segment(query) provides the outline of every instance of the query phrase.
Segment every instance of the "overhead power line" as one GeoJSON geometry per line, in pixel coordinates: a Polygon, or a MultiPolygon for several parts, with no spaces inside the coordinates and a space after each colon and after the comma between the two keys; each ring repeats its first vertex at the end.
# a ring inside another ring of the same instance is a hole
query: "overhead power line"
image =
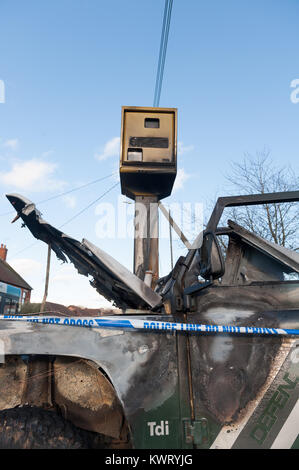
{"type": "Polygon", "coordinates": [[[60,197],[63,196],[67,195],[71,193],[79,190],[97,183],[105,180],[113,176],[114,176],[115,173],[111,173],[111,174],[105,176],[97,179],[85,184],[74,188],[63,193],[58,194],[41,201],[36,204],[40,204],[45,203],[47,202],[60,197]]]}
{"type": "MultiPolygon", "coordinates": [[[[85,184],[76,187],[69,190],[52,196],[46,199],[37,202],[38,205],[54,200],[58,198],[69,194],[79,190],[97,183],[105,180],[115,175],[117,173],[112,173],[110,174],[105,176],[97,179],[85,184]]],[[[12,214],[15,212],[13,211],[8,211],[8,212],[0,214],[0,217],[12,214]]]]}
{"type": "MultiPolygon", "coordinates": [[[[117,182],[93,201],[90,203],[76,214],[69,219],[68,220],[58,227],[60,229],[78,217],[92,206],[95,204],[118,185],[119,185],[119,182],[117,182]]],[[[16,256],[25,251],[33,246],[38,242],[36,240],[35,242],[15,253],[12,257],[16,256]]]]}
{"type": "Polygon", "coordinates": [[[13,258],[18,255],[24,252],[25,251],[26,251],[30,248],[36,245],[37,244],[37,240],[35,241],[31,244],[24,248],[13,254],[12,257],[13,258]]]}
{"type": "Polygon", "coordinates": [[[90,203],[76,214],[69,219],[60,226],[59,225],[59,229],[63,227],[67,224],[69,223],[79,216],[95,204],[101,199],[108,193],[114,189],[115,187],[119,185],[119,182],[117,182],[106,191],[100,196],[90,203]]]}
{"type": "Polygon", "coordinates": [[[164,70],[167,48],[169,33],[171,17],[173,2],[173,0],[165,0],[165,4],[164,11],[161,37],[158,63],[156,81],[153,106],[158,107],[159,105],[162,86],[164,70]]]}

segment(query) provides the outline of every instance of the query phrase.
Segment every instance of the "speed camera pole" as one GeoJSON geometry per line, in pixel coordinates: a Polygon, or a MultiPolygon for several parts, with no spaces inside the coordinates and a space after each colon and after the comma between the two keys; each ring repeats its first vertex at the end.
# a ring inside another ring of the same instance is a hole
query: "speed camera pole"
{"type": "Polygon", "coordinates": [[[149,286],[154,287],[159,276],[159,237],[158,204],[158,199],[154,196],[136,196],[135,201],[134,235],[134,272],[140,279],[144,280],[149,286]]]}
{"type": "Polygon", "coordinates": [[[134,242],[134,273],[154,289],[159,276],[159,257],[158,204],[160,200],[170,195],[177,173],[176,155],[177,151],[177,108],[122,107],[121,145],[120,158],[120,176],[122,193],[135,201],[134,242]]]}

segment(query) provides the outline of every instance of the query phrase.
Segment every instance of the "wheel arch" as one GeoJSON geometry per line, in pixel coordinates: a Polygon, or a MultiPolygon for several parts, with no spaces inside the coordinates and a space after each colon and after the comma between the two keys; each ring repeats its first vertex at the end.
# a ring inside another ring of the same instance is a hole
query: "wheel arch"
{"type": "Polygon", "coordinates": [[[93,361],[81,357],[44,355],[8,355],[0,368],[0,411],[25,406],[39,407],[56,412],[79,428],[106,436],[109,444],[118,447],[130,447],[131,434],[123,406],[115,388],[107,373],[93,361]]]}

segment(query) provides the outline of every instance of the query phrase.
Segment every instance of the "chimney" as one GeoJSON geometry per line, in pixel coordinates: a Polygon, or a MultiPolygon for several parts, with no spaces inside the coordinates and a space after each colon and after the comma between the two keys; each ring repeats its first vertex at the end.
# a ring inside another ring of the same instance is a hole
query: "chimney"
{"type": "Polygon", "coordinates": [[[6,261],[7,253],[8,250],[7,249],[6,245],[1,244],[0,249],[0,259],[4,261],[6,261]]]}

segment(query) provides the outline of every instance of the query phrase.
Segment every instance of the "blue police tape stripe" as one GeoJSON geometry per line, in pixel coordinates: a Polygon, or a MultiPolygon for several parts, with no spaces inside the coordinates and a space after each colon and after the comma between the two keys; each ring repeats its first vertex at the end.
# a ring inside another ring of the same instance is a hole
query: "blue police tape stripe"
{"type": "Polygon", "coordinates": [[[73,326],[94,327],[92,328],[101,327],[126,328],[134,328],[129,320],[119,320],[115,321],[110,319],[105,319],[92,317],[83,317],[79,318],[77,317],[73,318],[69,317],[48,317],[26,316],[8,316],[3,315],[0,319],[17,320],[16,321],[20,320],[32,323],[53,324],[63,325],[68,326],[73,326]]]}
{"type": "Polygon", "coordinates": [[[95,319],[96,322],[98,326],[107,327],[124,328],[134,328],[134,327],[129,320],[119,320],[117,321],[109,320],[95,319]]]}
{"type": "Polygon", "coordinates": [[[292,335],[297,335],[299,334],[299,330],[293,329],[285,329],[283,330],[287,333],[285,334],[292,335]]]}
{"type": "Polygon", "coordinates": [[[159,330],[168,332],[171,331],[183,331],[191,333],[218,333],[241,334],[274,335],[299,335],[299,330],[295,329],[286,329],[258,327],[226,326],[183,323],[179,323],[158,321],[151,320],[151,321],[136,319],[124,319],[115,317],[115,319],[102,317],[57,317],[25,316],[19,315],[17,316],[3,315],[0,320],[8,320],[23,321],[42,324],[54,324],[68,326],[76,326],[94,328],[126,328],[140,330],[159,330]]]}

